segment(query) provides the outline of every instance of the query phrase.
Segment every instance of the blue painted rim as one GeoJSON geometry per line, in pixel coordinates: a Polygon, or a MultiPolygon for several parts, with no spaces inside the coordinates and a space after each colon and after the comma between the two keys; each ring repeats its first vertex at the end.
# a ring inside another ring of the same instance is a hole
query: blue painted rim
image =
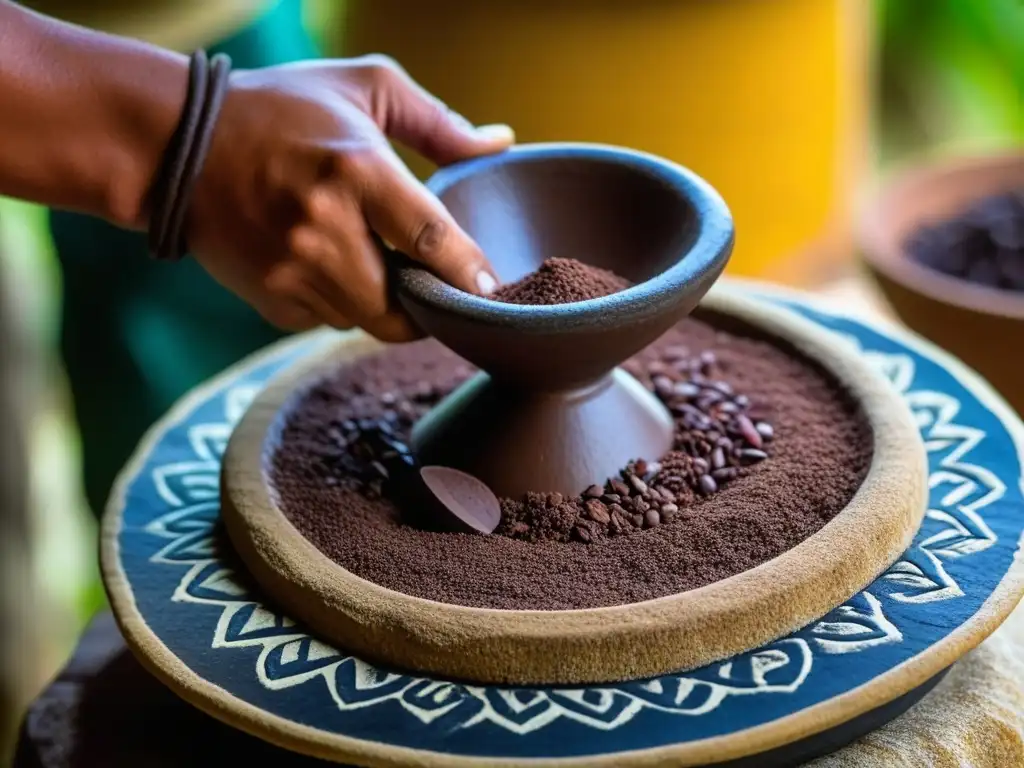
{"type": "Polygon", "coordinates": [[[556,326],[562,331],[599,329],[606,324],[609,314],[638,320],[658,315],[673,307],[690,286],[709,280],[723,269],[730,256],[734,240],[733,218],[725,201],[711,185],[691,170],[658,156],[634,150],[607,145],[582,143],[539,143],[518,145],[498,154],[467,160],[439,170],[426,183],[437,196],[464,180],[498,166],[542,162],[555,159],[578,159],[615,165],[655,179],[676,191],[693,208],[696,227],[687,250],[683,251],[674,265],[643,283],[609,296],[563,305],[525,306],[490,301],[453,287],[419,266],[409,265],[399,269],[399,285],[414,301],[485,324],[512,326],[519,330],[545,332],[556,326]]]}
{"type": "Polygon", "coordinates": [[[539,764],[621,766],[632,758],[689,764],[693,754],[737,757],[754,742],[763,750],[778,746],[762,735],[794,717],[807,717],[807,732],[833,725],[927,681],[993,630],[1024,593],[1024,426],[976,375],[910,335],[844,318],[795,296],[764,290],[760,294],[836,333],[836,343],[853,344],[892,384],[911,407],[928,449],[930,480],[929,512],[911,547],[893,567],[843,606],[791,635],[734,658],[693,671],[620,684],[583,687],[523,687],[477,686],[383,670],[316,641],[300,625],[266,606],[218,544],[220,458],[234,424],[268,378],[321,345],[315,340],[294,343],[233,370],[181,404],[153,431],[118,484],[104,527],[103,565],[113,607],[130,644],[168,685],[214,716],[283,746],[360,762],[471,766],[492,758],[539,764]]]}

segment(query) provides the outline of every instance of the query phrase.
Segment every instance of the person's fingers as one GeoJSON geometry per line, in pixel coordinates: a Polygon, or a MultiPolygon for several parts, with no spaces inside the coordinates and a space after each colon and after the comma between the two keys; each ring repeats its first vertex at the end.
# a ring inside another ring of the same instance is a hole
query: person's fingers
{"type": "Polygon", "coordinates": [[[419,338],[423,335],[398,308],[390,306],[384,255],[373,242],[368,226],[353,204],[325,190],[309,207],[312,224],[296,229],[291,238],[292,249],[306,267],[302,280],[330,307],[318,310],[325,314],[329,312],[336,320],[327,320],[336,327],[341,327],[336,318],[344,318],[350,325],[355,324],[382,341],[397,342],[419,338]]]}
{"type": "Polygon", "coordinates": [[[338,311],[334,305],[327,301],[316,285],[318,276],[308,275],[301,279],[306,291],[302,293],[301,303],[308,307],[311,312],[317,316],[322,324],[340,330],[349,330],[357,324],[338,311]]]}
{"type": "Polygon", "coordinates": [[[470,293],[489,295],[498,285],[493,271],[479,247],[457,224],[439,200],[423,186],[395,156],[381,164],[375,176],[363,189],[363,210],[370,227],[397,250],[428,266],[447,282],[470,293]]]}
{"type": "Polygon", "coordinates": [[[442,166],[467,158],[496,153],[509,147],[515,142],[515,134],[509,126],[501,124],[475,126],[419,85],[393,61],[385,57],[367,57],[371,92],[369,99],[371,113],[381,130],[391,138],[409,147],[431,161],[442,166]]]}
{"type": "Polygon", "coordinates": [[[424,337],[424,333],[414,325],[406,314],[396,311],[391,311],[385,315],[375,318],[362,326],[364,330],[375,338],[386,343],[401,343],[416,340],[424,337]]]}
{"type": "Polygon", "coordinates": [[[305,268],[301,278],[330,306],[332,314],[355,320],[383,313],[387,310],[383,295],[384,281],[373,254],[361,254],[350,242],[351,238],[336,224],[326,226],[319,221],[295,229],[290,236],[290,249],[305,268]]]}
{"type": "Polygon", "coordinates": [[[296,299],[288,298],[267,302],[254,301],[253,305],[262,317],[269,323],[282,330],[292,332],[302,332],[319,327],[323,323],[315,312],[305,303],[296,299]]]}

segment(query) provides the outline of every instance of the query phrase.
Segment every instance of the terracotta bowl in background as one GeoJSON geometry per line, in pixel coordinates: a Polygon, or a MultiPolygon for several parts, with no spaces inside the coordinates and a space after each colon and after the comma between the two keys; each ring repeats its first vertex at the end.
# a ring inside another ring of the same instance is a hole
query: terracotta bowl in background
{"type": "Polygon", "coordinates": [[[858,245],[867,265],[897,316],[913,330],[952,353],[988,379],[1019,412],[1024,412],[1024,364],[1017,353],[1024,339],[1024,293],[996,289],[945,275],[910,258],[905,247],[906,240],[918,229],[953,217],[984,197],[1024,188],[1024,149],[980,158],[965,159],[910,169],[897,176],[870,201],[859,223],[858,245]]]}

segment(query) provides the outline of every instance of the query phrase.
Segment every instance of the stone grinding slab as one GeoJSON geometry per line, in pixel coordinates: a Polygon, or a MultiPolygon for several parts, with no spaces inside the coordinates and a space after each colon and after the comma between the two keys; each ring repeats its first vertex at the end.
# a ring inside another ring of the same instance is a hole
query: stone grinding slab
{"type": "Polygon", "coordinates": [[[836,316],[799,297],[752,288],[838,334],[835,342],[855,345],[910,406],[928,449],[931,511],[908,550],[887,573],[823,619],[765,647],[701,669],[647,681],[600,686],[499,688],[436,680],[381,669],[313,640],[305,629],[268,606],[220,544],[218,478],[224,447],[234,425],[268,378],[333,337],[304,337],[232,370],[191,396],[155,428],[120,481],[104,525],[103,567],[113,606],[131,647],[148,668],[185,699],[229,723],[294,750],[360,765],[696,765],[754,754],[823,733],[830,748],[859,734],[842,729],[853,717],[920,687],[993,632],[1021,597],[1022,575],[1017,556],[1024,524],[1021,480],[1022,429],[1018,420],[981,380],[939,351],[899,332],[836,316]]]}
{"type": "MultiPolygon", "coordinates": [[[[548,551],[548,568],[531,557],[538,545],[519,543],[509,553],[505,537],[453,538],[420,533],[409,526],[394,527],[372,543],[390,545],[372,581],[364,561],[372,547],[359,534],[379,532],[384,518],[361,520],[350,510],[351,532],[335,537],[353,550],[333,561],[304,532],[321,533],[315,521],[297,519],[309,497],[286,492],[286,482],[308,487],[311,466],[302,462],[303,442],[280,438],[290,402],[302,401],[308,384],[345,361],[370,366],[375,343],[353,339],[312,356],[267,386],[234,431],[224,459],[223,520],[234,547],[259,585],[322,637],[378,663],[455,678],[502,684],[588,683],[627,680],[706,665],[781,637],[836,608],[886,569],[907,546],[923,515],[926,479],[924,451],[908,410],[882,377],[813,324],[765,305],[721,292],[703,303],[703,311],[719,313],[711,323],[772,339],[818,364],[863,412],[873,438],[872,463],[859,487],[824,527],[754,566],[707,583],[664,580],[660,592],[640,593],[637,601],[608,595],[617,579],[634,588],[641,569],[636,549],[664,549],[687,530],[686,520],[592,545],[579,557],[578,546],[548,551]],[[613,568],[616,554],[635,568],[619,569],[596,597],[580,588],[577,605],[554,611],[542,592],[556,593],[565,601],[557,572],[572,567],[598,575],[613,568]],[[476,579],[490,592],[512,583],[534,603],[484,603],[459,580],[476,579]],[[278,454],[300,458],[285,473],[271,470],[278,454]],[[449,602],[426,590],[438,577],[449,602]],[[486,561],[504,562],[504,570],[494,571],[486,561]],[[432,547],[438,556],[421,558],[432,547]],[[607,563],[596,562],[607,551],[607,563]]],[[[754,521],[740,522],[733,535],[756,538],[754,521]]],[[[732,496],[735,507],[743,505],[741,478],[732,496]]],[[[346,514],[339,497],[337,514],[346,514]]]]}

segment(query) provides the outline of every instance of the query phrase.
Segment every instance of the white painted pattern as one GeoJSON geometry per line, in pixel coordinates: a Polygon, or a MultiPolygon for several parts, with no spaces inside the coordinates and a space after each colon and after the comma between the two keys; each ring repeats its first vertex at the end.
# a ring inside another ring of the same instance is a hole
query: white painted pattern
{"type": "MultiPolygon", "coordinates": [[[[218,510],[216,492],[220,460],[233,427],[261,387],[248,383],[227,390],[223,420],[189,428],[190,459],[155,468],[151,478],[166,510],[147,526],[147,532],[168,541],[151,560],[154,564],[187,568],[171,598],[175,602],[220,606],[221,613],[210,642],[212,649],[255,647],[260,649],[253,674],[268,690],[284,690],[321,680],[341,713],[394,702],[424,725],[447,718],[446,728],[471,728],[487,722],[515,734],[530,734],[564,718],[603,731],[619,728],[646,708],[682,716],[702,716],[714,711],[731,696],[791,694],[805,684],[817,654],[851,654],[904,640],[901,631],[885,615],[880,598],[864,591],[801,633],[703,670],[638,683],[575,689],[504,689],[457,684],[388,673],[313,639],[291,620],[264,607],[218,558],[213,532],[218,510]]],[[[964,592],[943,566],[945,562],[983,551],[997,540],[979,512],[1006,493],[1006,486],[988,470],[964,459],[986,436],[979,430],[956,423],[961,403],[944,393],[914,390],[915,366],[911,356],[859,350],[903,396],[913,412],[929,453],[942,455],[930,477],[930,488],[944,490],[927,514],[938,532],[919,542],[873,586],[890,585],[884,596],[904,603],[921,604],[958,598],[964,592]]],[[[856,338],[841,335],[843,342],[859,347],[856,338]]]]}
{"type": "Polygon", "coordinates": [[[885,580],[902,587],[888,593],[889,597],[900,602],[920,604],[960,597],[964,592],[945,569],[944,562],[989,549],[997,540],[978,511],[1005,496],[1007,487],[993,472],[964,459],[985,439],[985,432],[956,422],[962,403],[947,393],[912,389],[915,369],[913,357],[903,354],[889,354],[863,350],[855,337],[843,334],[841,338],[856,349],[880,372],[887,378],[911,409],[929,455],[940,455],[938,467],[930,470],[929,487],[934,498],[936,488],[945,491],[927,511],[927,517],[942,524],[940,531],[919,542],[884,575],[885,580]]]}

